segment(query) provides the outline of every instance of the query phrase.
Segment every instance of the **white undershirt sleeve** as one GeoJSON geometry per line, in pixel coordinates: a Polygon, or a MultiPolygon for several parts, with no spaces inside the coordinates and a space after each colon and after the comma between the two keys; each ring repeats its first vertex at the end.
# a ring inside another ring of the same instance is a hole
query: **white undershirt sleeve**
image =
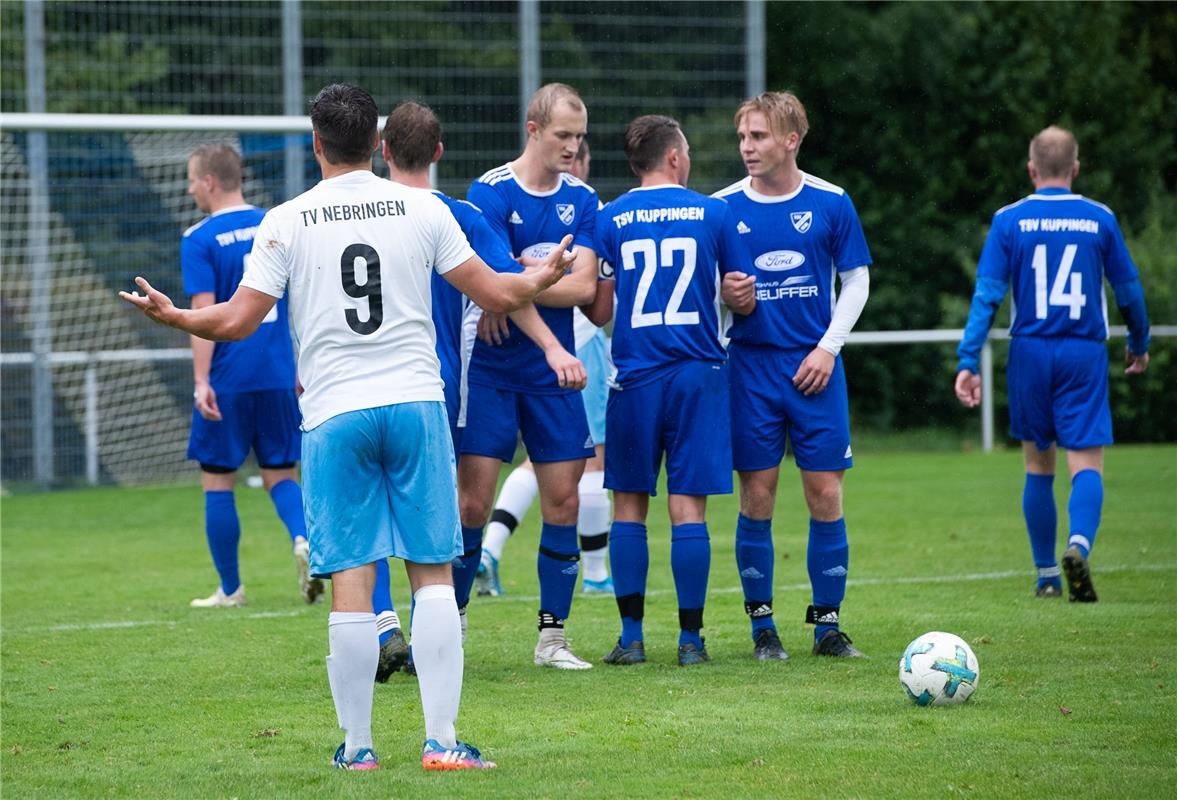
{"type": "Polygon", "coordinates": [[[841,287],[834,308],[831,322],[825,334],[819,342],[817,346],[834,355],[838,355],[861,313],[869,296],[869,270],[866,265],[839,273],[841,287]]]}

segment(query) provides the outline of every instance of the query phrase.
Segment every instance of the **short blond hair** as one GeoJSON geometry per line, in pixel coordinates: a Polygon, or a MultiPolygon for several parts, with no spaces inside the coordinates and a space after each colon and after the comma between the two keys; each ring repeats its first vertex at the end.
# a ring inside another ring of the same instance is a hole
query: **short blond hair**
{"type": "Polygon", "coordinates": [[[1071,178],[1078,155],[1078,143],[1072,132],[1066,129],[1052,125],[1039,132],[1031,141],[1029,147],[1029,159],[1040,177],[1048,179],[1067,179],[1071,178]]]}
{"type": "Polygon", "coordinates": [[[547,127],[551,120],[552,113],[557,103],[563,101],[569,104],[575,111],[585,111],[584,103],[576,89],[566,84],[560,83],[550,83],[541,87],[530,98],[527,108],[527,121],[534,122],[541,129],[547,127]]]}
{"type": "Polygon", "coordinates": [[[783,139],[790,133],[796,132],[801,142],[810,128],[805,107],[793,92],[782,92],[765,92],[743,102],[734,115],[734,124],[738,128],[744,116],[751,112],[759,112],[764,114],[773,133],[778,139],[783,139]]]}
{"type": "Polygon", "coordinates": [[[237,150],[230,145],[222,143],[211,142],[198,145],[191,153],[188,160],[194,164],[196,175],[202,176],[212,175],[222,191],[235,191],[242,186],[242,159],[237,150]]]}

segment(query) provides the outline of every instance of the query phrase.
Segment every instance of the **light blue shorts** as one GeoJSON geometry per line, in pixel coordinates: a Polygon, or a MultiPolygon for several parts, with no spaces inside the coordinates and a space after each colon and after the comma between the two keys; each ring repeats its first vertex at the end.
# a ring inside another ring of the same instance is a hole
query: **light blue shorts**
{"type": "Polygon", "coordinates": [[[463,552],[457,504],[454,453],[444,404],[440,401],[397,404],[339,414],[302,435],[302,475],[312,574],[322,577],[392,556],[421,564],[447,563],[463,552]]]}
{"type": "Polygon", "coordinates": [[[581,393],[584,403],[591,437],[595,446],[605,444],[606,422],[606,414],[608,399],[608,381],[612,368],[608,350],[608,341],[603,331],[598,329],[596,333],[576,354],[585,367],[587,379],[586,386],[581,393]]]}

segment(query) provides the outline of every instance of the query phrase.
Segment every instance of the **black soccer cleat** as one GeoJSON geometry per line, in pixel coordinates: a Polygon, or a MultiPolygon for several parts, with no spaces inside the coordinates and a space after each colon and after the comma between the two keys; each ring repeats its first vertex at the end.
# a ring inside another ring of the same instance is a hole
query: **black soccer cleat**
{"type": "Polygon", "coordinates": [[[612,665],[630,665],[643,663],[647,660],[644,651],[644,641],[636,640],[625,646],[619,640],[614,648],[602,659],[604,663],[612,665]]]}
{"type": "Polygon", "coordinates": [[[865,655],[852,646],[852,641],[843,631],[833,629],[826,632],[821,639],[816,641],[813,648],[813,655],[818,656],[843,657],[865,658],[865,655]]]}
{"type": "Polygon", "coordinates": [[[1038,587],[1035,593],[1035,597],[1040,598],[1061,598],[1062,592],[1060,587],[1052,583],[1048,583],[1038,587]]]}
{"type": "Polygon", "coordinates": [[[790,658],[784,649],[776,629],[766,628],[758,632],[755,637],[755,655],[758,660],[765,661],[779,660],[786,661],[790,658]]]}
{"type": "Polygon", "coordinates": [[[1070,602],[1097,602],[1097,596],[1092,583],[1088,562],[1076,546],[1071,546],[1066,551],[1062,559],[1062,567],[1068,585],[1070,602]]]}
{"type": "Polygon", "coordinates": [[[691,666],[708,662],[711,660],[709,655],[705,647],[705,639],[704,646],[700,648],[689,642],[678,647],[678,661],[680,666],[691,666]]]}
{"type": "Polygon", "coordinates": [[[375,680],[380,683],[386,683],[391,675],[404,667],[409,657],[409,647],[400,628],[394,628],[389,638],[380,648],[379,657],[375,680]]]}

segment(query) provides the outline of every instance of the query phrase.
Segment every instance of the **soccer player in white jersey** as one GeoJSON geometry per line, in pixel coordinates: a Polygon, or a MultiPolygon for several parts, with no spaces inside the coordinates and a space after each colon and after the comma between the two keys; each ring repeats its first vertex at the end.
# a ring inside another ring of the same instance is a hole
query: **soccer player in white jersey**
{"type": "MultiPolygon", "coordinates": [[[[611,511],[608,493],[604,487],[605,411],[608,394],[608,382],[613,369],[609,354],[609,341],[603,330],[589,321],[579,309],[573,309],[576,352],[586,368],[586,385],[582,393],[595,453],[587,462],[579,487],[578,529],[581,554],[582,589],[585,594],[612,593],[613,587],[606,562],[611,511]]],[[[531,460],[526,460],[509,474],[504,481],[487,527],[476,583],[479,595],[498,596],[503,594],[500,570],[505,544],[534,502],[538,489],[531,460]]],[[[582,141],[570,171],[571,175],[587,183],[589,179],[591,156],[587,139],[582,141]]]]}
{"type": "MultiPolygon", "coordinates": [[[[577,524],[579,508],[578,485],[593,448],[582,398],[573,386],[557,381],[536,346],[509,326],[509,335],[499,344],[475,341],[467,374],[468,404],[459,465],[460,501],[464,536],[478,540],[489,517],[501,464],[512,460],[520,431],[536,474],[543,522],[537,559],[540,592],[539,635],[533,658],[537,665],[565,669],[589,669],[592,665],[575,655],[567,645],[564,627],[570,613],[579,567],[577,524]]],[[[545,84],[528,102],[527,143],[520,157],[486,173],[473,183],[466,195],[509,246],[514,257],[526,259],[543,257],[566,235],[571,234],[578,253],[571,272],[536,300],[539,313],[566,349],[574,350],[572,308],[592,301],[596,294],[597,264],[591,236],[599,202],[594,190],[568,173],[587,130],[587,111],[576,91],[563,84],[545,84]]]]}
{"type": "Polygon", "coordinates": [[[595,238],[601,260],[611,265],[613,278],[603,280],[589,318],[601,325],[616,311],[612,350],[618,373],[608,401],[607,422],[611,442],[606,454],[605,486],[614,491],[615,518],[609,539],[615,594],[621,618],[621,636],[604,661],[617,666],[645,662],[643,619],[649,558],[646,523],[650,499],[657,491],[659,470],[665,455],[671,536],[671,565],[679,607],[678,663],[686,667],[710,660],[701,634],[710,562],[710,540],[705,518],[707,496],[732,491],[731,433],[726,356],[720,337],[717,292],[721,275],[733,271],[746,275],[751,267],[727,204],[684,188],[690,171],[689,145],[677,121],[665,116],[649,115],[634,119],[625,130],[625,153],[641,184],[605,206],[598,217],[595,238]]]}
{"type": "Polygon", "coordinates": [[[780,468],[788,437],[799,469],[810,516],[807,561],[813,599],[805,621],[815,625],[814,655],[849,657],[862,656],[838,625],[846,585],[849,553],[842,503],[843,472],[852,466],[846,381],[839,352],[868,298],[871,257],[854,206],[844,190],[798,169],[797,154],[809,127],[804,107],[792,92],[768,92],[742,103],[734,118],[747,178],[715,194],[727,201],[738,221],[739,233],[753,260],[753,275],[727,277],[723,297],[736,312],[730,330],[734,465],[740,477],[740,514],[737,522],[736,553],[757,657],[763,660],[787,660],[772,617],[773,555],[772,521],[780,468]],[[750,296],[756,299],[752,313],[738,313],[750,296]],[[835,297],[834,274],[838,274],[842,289],[835,297]]]}
{"type": "Polygon", "coordinates": [[[561,277],[571,261],[568,236],[539,269],[518,275],[495,274],[473,253],[446,206],[431,193],[383,180],[372,173],[371,158],[377,143],[377,106],[368,92],[337,83],[323,89],[312,103],[313,148],[324,178],[316,187],[267,213],[258,230],[249,270],[231,300],[197,310],[181,310],[140,276],[135,281],[144,294],[119,293],[154,320],[211,340],[238,340],[254,331],[284,293],[288,295],[292,330],[298,346],[302,393],[304,479],[312,574],[333,578],[327,670],[338,719],[346,735],[332,762],[341,769],[377,769],[371,731],[373,684],[379,649],[371,600],[375,560],[394,556],[404,559],[416,606],[411,627],[427,736],[421,760],[427,770],[493,767],[455,734],[464,660],[449,562],[461,552],[452,452],[430,314],[430,276],[435,270],[482,306],[504,313],[522,306],[561,277]]]}
{"type": "Polygon", "coordinates": [[[1061,579],[1055,551],[1057,516],[1053,487],[1058,445],[1065,449],[1070,476],[1069,535],[1062,562],[1071,602],[1096,602],[1088,561],[1100,522],[1103,499],[1103,448],[1113,442],[1108,396],[1107,313],[1103,280],[1110,282],[1129,331],[1125,357],[1125,375],[1144,373],[1149,361],[1149,323],[1140,280],[1112,210],[1070,190],[1079,172],[1078,144],[1071,132],[1053,125],[1038,133],[1030,143],[1028,173],[1035,190],[1031,195],[996,212],[981,256],[975,292],[961,344],[954,392],[964,405],[975,408],[980,402],[979,354],[997,310],[1011,285],[1013,296],[1008,381],[1011,434],[1022,441],[1025,466],[1023,510],[1037,574],[1037,597],[1061,597],[1061,579]]]}

